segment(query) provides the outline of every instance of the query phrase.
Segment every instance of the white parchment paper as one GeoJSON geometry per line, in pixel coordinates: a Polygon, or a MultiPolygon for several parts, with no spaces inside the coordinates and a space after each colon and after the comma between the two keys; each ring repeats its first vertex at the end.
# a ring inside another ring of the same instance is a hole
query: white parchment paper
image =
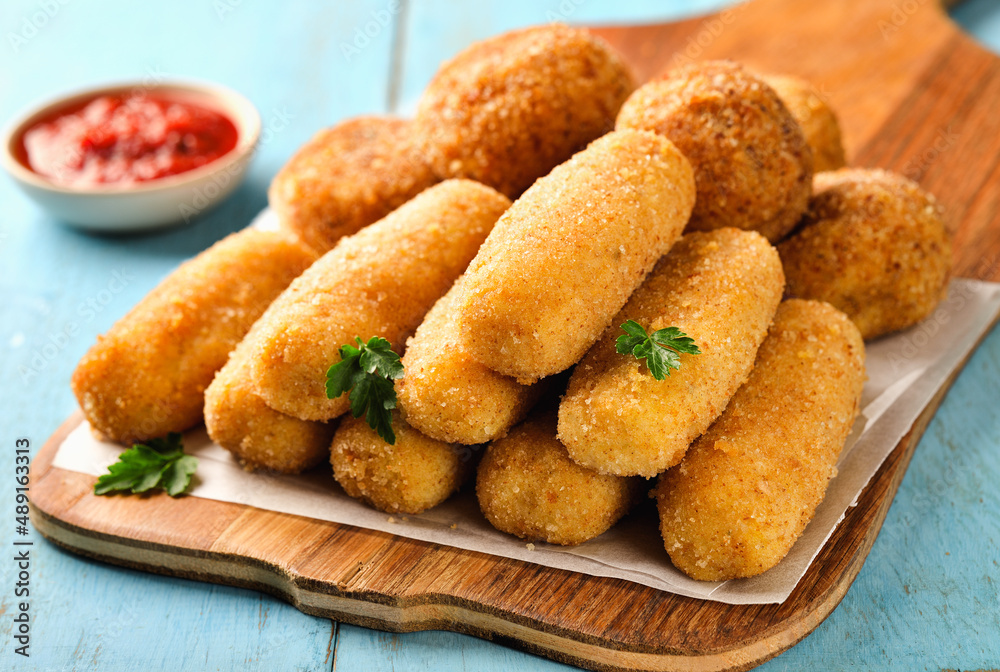
{"type": "MultiPolygon", "coordinates": [[[[331,476],[329,465],[302,476],[253,475],[242,470],[227,451],[211,442],[202,428],[185,435],[185,449],[200,459],[191,495],[368,528],[407,537],[506,557],[591,575],[624,579],[672,593],[733,604],[779,603],[785,600],[844,515],[893,448],[985,332],[1000,310],[1000,284],[954,279],[947,298],[930,318],[909,330],[867,344],[868,379],[862,397],[862,413],[846,445],[826,497],[800,539],[780,564],[755,578],[722,582],[700,582],[688,578],[672,566],[662,544],[654,507],[646,503],[604,535],[571,549],[542,543],[531,545],[493,529],[481,514],[470,487],[432,511],[416,516],[389,516],[359,503],[344,494],[331,476]]],[[[54,459],[55,467],[95,475],[103,474],[123,448],[96,440],[85,422],[67,437],[54,459]]]]}

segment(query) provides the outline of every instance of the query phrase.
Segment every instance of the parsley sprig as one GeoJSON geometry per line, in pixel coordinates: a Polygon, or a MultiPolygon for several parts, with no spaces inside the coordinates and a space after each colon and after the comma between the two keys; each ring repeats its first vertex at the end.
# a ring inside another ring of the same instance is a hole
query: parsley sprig
{"type": "Polygon", "coordinates": [[[141,493],[157,487],[164,489],[172,497],[180,496],[187,488],[198,464],[197,458],[184,454],[181,433],[170,433],[165,439],[161,438],[150,440],[143,444],[136,444],[122,453],[117,462],[109,466],[109,473],[100,476],[94,486],[94,494],[103,495],[122,490],[129,490],[133,493],[141,493]]]}
{"type": "Polygon", "coordinates": [[[330,367],[327,372],[326,393],[328,398],[334,399],[348,391],[352,415],[356,418],[364,414],[368,424],[390,445],[395,444],[395,435],[391,427],[392,417],[391,410],[395,408],[397,399],[393,381],[403,377],[404,369],[399,356],[392,349],[388,340],[376,336],[363,343],[360,337],[355,337],[358,347],[348,344],[341,346],[340,353],[342,361],[330,367]]]}
{"type": "Polygon", "coordinates": [[[620,326],[627,333],[618,337],[616,341],[616,351],[621,354],[632,354],[638,359],[645,359],[648,369],[655,379],[663,380],[670,375],[670,369],[680,369],[680,353],[701,354],[700,350],[693,340],[676,327],[670,327],[656,331],[650,336],[643,327],[633,320],[629,320],[620,326]]]}

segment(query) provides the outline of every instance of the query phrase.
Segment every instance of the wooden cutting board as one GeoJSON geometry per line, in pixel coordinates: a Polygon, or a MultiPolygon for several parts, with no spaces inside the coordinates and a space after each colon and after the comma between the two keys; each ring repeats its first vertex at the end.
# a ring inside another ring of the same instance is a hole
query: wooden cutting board
{"type": "MultiPolygon", "coordinates": [[[[282,597],[305,612],[390,631],[444,629],[472,634],[591,669],[743,670],[779,654],[813,630],[840,602],[863,564],[900,483],[915,446],[946,391],[946,385],[896,447],[789,598],[781,605],[726,605],[677,596],[620,580],[592,577],[337,524],[192,497],[93,497],[93,477],[52,467],[52,459],[63,438],[81,421],[79,414],[67,420],[36,456],[31,469],[33,523],[45,537],[75,552],[128,567],[257,589],[282,597]]],[[[932,0],[855,0],[821,3],[798,0],[756,0],[711,17],[671,24],[597,29],[632,62],[642,80],[689,59],[730,57],[762,71],[797,74],[814,82],[840,115],[851,164],[887,167],[918,180],[945,204],[948,225],[955,234],[955,274],[985,280],[1000,280],[1000,113],[1000,61],[961,34],[932,0]]]]}

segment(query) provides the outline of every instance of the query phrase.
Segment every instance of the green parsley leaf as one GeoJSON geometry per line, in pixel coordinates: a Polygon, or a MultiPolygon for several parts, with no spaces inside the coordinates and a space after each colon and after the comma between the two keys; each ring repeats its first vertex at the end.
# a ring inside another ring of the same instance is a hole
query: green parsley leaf
{"type": "Polygon", "coordinates": [[[391,426],[392,416],[390,411],[396,407],[396,395],[393,381],[403,377],[404,371],[399,355],[394,352],[386,339],[374,336],[365,344],[360,337],[355,337],[358,347],[346,343],[340,349],[341,361],[331,366],[327,372],[326,393],[328,398],[334,399],[348,392],[352,415],[356,418],[365,415],[366,422],[390,445],[395,444],[395,435],[391,426]]]}
{"type": "Polygon", "coordinates": [[[663,380],[670,375],[670,369],[680,369],[680,354],[702,354],[694,340],[675,327],[670,327],[658,330],[650,336],[643,327],[633,320],[629,320],[620,326],[627,333],[618,337],[616,341],[616,351],[620,354],[632,354],[638,359],[645,359],[648,369],[655,379],[663,380]]]}
{"type": "Polygon", "coordinates": [[[103,495],[120,490],[129,490],[133,493],[141,493],[157,487],[165,489],[170,496],[175,497],[183,493],[188,487],[198,464],[197,458],[184,454],[181,433],[171,433],[165,438],[154,439],[142,444],[137,444],[122,453],[117,462],[109,466],[108,473],[100,476],[94,486],[94,494],[103,495]]]}

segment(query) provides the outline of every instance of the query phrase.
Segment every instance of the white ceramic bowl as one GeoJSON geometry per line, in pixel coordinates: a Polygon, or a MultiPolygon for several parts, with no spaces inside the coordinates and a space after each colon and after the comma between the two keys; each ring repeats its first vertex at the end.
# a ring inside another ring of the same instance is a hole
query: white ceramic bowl
{"type": "Polygon", "coordinates": [[[84,229],[109,232],[121,232],[160,227],[189,221],[229,195],[241,182],[260,136],[261,126],[259,114],[248,100],[232,90],[212,84],[183,81],[156,83],[124,83],[81,90],[33,107],[15,118],[3,133],[0,161],[25,193],[56,218],[84,229]],[[218,159],[192,170],[138,184],[83,187],[60,186],[31,170],[18,159],[21,138],[34,124],[59,110],[101,95],[121,95],[140,91],[198,105],[223,113],[231,119],[238,132],[236,148],[218,159]]]}

